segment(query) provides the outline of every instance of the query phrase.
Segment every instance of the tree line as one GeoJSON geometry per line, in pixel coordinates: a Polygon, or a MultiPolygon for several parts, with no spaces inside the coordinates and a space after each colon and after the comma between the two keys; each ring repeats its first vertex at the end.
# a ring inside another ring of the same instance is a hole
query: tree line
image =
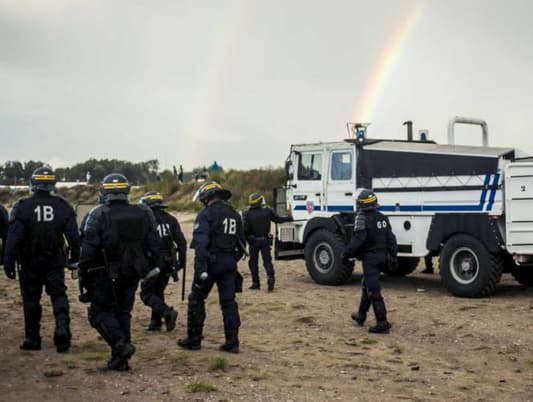
{"type": "MultiPolygon", "coordinates": [[[[58,181],[77,182],[75,181],[85,182],[88,177],[90,182],[99,182],[109,173],[115,172],[124,174],[132,184],[140,185],[149,183],[158,179],[159,161],[155,159],[142,162],[132,162],[114,159],[91,159],[65,168],[61,167],[55,168],[50,166],[55,172],[58,181]]],[[[28,184],[32,173],[35,169],[46,165],[46,162],[29,160],[25,162],[15,161],[8,161],[0,165],[0,183],[4,185],[23,185],[28,184]]]]}

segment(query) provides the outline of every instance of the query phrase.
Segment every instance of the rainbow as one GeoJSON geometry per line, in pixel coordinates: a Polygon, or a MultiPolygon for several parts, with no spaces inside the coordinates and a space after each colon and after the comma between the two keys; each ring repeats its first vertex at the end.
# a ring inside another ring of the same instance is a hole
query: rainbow
{"type": "Polygon", "coordinates": [[[206,33],[211,39],[205,59],[201,63],[196,74],[194,96],[190,99],[186,109],[187,111],[179,126],[176,145],[180,152],[180,157],[184,165],[192,166],[213,161],[206,161],[206,151],[209,145],[213,146],[218,141],[225,141],[216,131],[217,123],[212,120],[215,103],[223,101],[219,96],[220,84],[225,81],[225,76],[232,63],[231,49],[245,28],[245,24],[249,15],[250,9],[248,0],[238,0],[232,4],[223,7],[224,12],[219,15],[215,26],[206,33]]]}
{"type": "Polygon", "coordinates": [[[413,8],[407,13],[399,27],[391,34],[375,63],[371,69],[372,75],[367,81],[361,96],[359,98],[352,116],[352,121],[365,122],[371,122],[374,117],[375,110],[391,76],[395,65],[399,60],[403,50],[408,43],[411,32],[421,16],[423,7],[419,4],[413,8]]]}

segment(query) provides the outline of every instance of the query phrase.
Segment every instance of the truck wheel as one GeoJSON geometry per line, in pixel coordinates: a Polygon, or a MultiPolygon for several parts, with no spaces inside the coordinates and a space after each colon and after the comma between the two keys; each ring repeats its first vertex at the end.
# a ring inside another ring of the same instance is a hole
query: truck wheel
{"type": "Polygon", "coordinates": [[[511,273],[515,280],[521,284],[528,287],[533,287],[533,270],[532,268],[528,268],[518,267],[516,265],[511,269],[511,273]]]}
{"type": "Polygon", "coordinates": [[[354,266],[353,261],[346,264],[341,261],[345,246],[342,236],[324,229],[320,229],[310,235],[306,243],[304,251],[307,270],[314,281],[320,284],[327,285],[339,285],[345,282],[351,276],[354,266]]]}
{"type": "Polygon", "coordinates": [[[408,275],[414,271],[418,265],[419,261],[419,258],[413,257],[398,257],[398,268],[392,271],[386,270],[385,273],[390,276],[395,277],[399,277],[408,275]]]}
{"type": "Polygon", "coordinates": [[[465,234],[459,234],[452,237],[447,241],[442,250],[440,258],[440,268],[442,281],[446,287],[452,294],[462,297],[484,297],[493,293],[496,286],[500,281],[503,269],[503,260],[501,254],[490,253],[482,243],[473,237],[465,234]]]}

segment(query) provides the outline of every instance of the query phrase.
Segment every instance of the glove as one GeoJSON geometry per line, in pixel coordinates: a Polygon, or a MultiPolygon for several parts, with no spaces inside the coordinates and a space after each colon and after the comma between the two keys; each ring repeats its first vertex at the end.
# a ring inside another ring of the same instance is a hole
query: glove
{"type": "Polygon", "coordinates": [[[7,278],[12,279],[16,279],[16,272],[15,265],[13,264],[5,264],[4,266],[4,270],[7,277],[7,278]]]}
{"type": "Polygon", "coordinates": [[[197,264],[195,268],[195,273],[198,281],[203,282],[207,279],[209,275],[208,272],[208,268],[206,264],[197,264]]]}
{"type": "Polygon", "coordinates": [[[176,268],[174,267],[173,266],[170,274],[170,275],[173,279],[173,282],[177,282],[179,278],[178,277],[178,273],[176,268]]]}

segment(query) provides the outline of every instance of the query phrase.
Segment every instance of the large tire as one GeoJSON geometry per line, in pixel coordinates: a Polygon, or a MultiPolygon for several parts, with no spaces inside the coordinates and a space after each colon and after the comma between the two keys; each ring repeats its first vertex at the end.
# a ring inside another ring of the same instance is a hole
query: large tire
{"type": "Polygon", "coordinates": [[[342,284],[348,280],[353,272],[354,266],[353,262],[344,263],[342,260],[345,246],[342,236],[324,229],[320,229],[312,233],[306,243],[304,252],[307,270],[314,281],[323,285],[338,285],[342,284]]]}
{"type": "Polygon", "coordinates": [[[395,277],[399,277],[406,276],[413,272],[419,264],[419,258],[415,257],[398,257],[398,265],[397,269],[391,270],[386,269],[385,273],[390,276],[395,277]]]}
{"type": "Polygon", "coordinates": [[[469,235],[463,234],[459,234],[450,238],[445,244],[442,250],[440,258],[440,268],[442,281],[446,287],[452,294],[462,297],[484,297],[493,293],[501,278],[503,267],[503,259],[500,253],[490,253],[487,249],[480,241],[469,235]]]}

